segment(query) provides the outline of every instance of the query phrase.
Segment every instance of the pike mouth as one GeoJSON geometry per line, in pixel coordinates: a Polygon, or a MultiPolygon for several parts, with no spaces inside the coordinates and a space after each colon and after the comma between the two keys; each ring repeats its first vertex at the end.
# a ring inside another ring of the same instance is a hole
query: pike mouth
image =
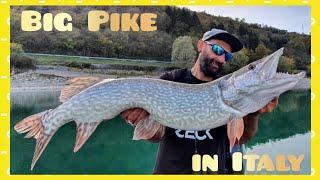
{"type": "Polygon", "coordinates": [[[270,80],[276,81],[280,81],[284,83],[287,82],[297,81],[304,77],[306,73],[303,71],[299,73],[295,74],[291,74],[287,72],[277,72],[277,70],[279,63],[280,58],[283,53],[284,49],[285,48],[281,48],[272,54],[260,60],[260,62],[255,66],[258,66],[258,72],[259,70],[262,77],[265,81],[272,81],[270,80]]]}
{"type": "Polygon", "coordinates": [[[264,83],[262,84],[261,88],[260,93],[271,94],[269,93],[279,94],[292,88],[303,78],[304,78],[306,73],[303,71],[297,74],[292,74],[279,72],[275,73],[273,77],[266,79],[264,83]]]}
{"type": "Polygon", "coordinates": [[[275,80],[291,80],[289,79],[295,80],[300,79],[304,77],[305,77],[306,73],[303,71],[297,74],[291,74],[287,72],[279,72],[275,73],[275,75],[271,78],[266,81],[275,80]]]}

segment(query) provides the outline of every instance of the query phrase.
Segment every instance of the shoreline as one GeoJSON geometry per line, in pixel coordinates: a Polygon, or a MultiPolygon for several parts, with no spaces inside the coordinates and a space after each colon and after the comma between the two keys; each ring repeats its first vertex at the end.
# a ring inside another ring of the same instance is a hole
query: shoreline
{"type": "MultiPolygon", "coordinates": [[[[30,71],[17,74],[14,74],[10,76],[11,81],[10,90],[13,92],[39,91],[59,91],[66,83],[69,80],[76,77],[91,76],[102,77],[108,79],[114,79],[118,78],[133,77],[131,76],[125,76],[113,75],[98,73],[90,73],[78,71],[66,70],[62,70],[42,69],[40,70],[30,71]]],[[[292,90],[307,90],[311,88],[311,78],[303,78],[292,90]]],[[[137,77],[146,77],[157,78],[158,76],[143,75],[145,76],[134,76],[137,77]]]]}
{"type": "MultiPolygon", "coordinates": [[[[54,69],[50,68],[41,68],[34,70],[29,70],[25,72],[18,73],[10,75],[10,90],[14,92],[35,91],[61,90],[62,87],[65,86],[66,82],[71,79],[77,77],[89,77],[87,76],[96,77],[101,77],[107,79],[113,79],[129,77],[134,77],[130,74],[126,74],[122,72],[119,74],[108,74],[91,71],[86,70],[82,71],[79,69],[60,67],[55,67],[54,69]]],[[[135,77],[150,77],[157,78],[157,75],[144,75],[143,72],[137,71],[135,77]]]]}

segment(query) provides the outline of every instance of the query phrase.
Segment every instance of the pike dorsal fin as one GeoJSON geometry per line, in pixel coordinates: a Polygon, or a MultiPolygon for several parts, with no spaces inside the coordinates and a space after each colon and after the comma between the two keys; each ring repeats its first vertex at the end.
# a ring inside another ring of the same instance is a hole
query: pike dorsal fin
{"type": "Polygon", "coordinates": [[[78,78],[69,79],[71,80],[67,81],[66,86],[62,88],[61,93],[59,99],[62,103],[66,101],[75,95],[87,88],[97,83],[102,81],[104,79],[101,77],[76,77],[78,78]]]}

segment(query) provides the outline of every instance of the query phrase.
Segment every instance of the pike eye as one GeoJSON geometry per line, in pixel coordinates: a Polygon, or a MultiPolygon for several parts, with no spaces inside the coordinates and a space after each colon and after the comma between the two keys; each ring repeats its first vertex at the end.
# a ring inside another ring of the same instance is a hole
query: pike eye
{"type": "Polygon", "coordinates": [[[250,64],[248,68],[250,70],[251,70],[255,69],[255,65],[254,64],[250,64]]]}

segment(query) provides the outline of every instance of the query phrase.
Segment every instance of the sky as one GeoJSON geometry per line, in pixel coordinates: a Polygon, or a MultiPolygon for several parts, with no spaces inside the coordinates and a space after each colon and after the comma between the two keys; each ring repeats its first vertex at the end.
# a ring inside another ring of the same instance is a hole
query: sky
{"type": "Polygon", "coordinates": [[[299,33],[310,34],[310,26],[311,20],[310,11],[310,7],[306,6],[179,6],[182,7],[186,7],[191,10],[200,12],[205,11],[206,13],[219,16],[217,15],[234,18],[233,19],[237,18],[241,19],[244,18],[246,23],[256,23],[271,26],[280,29],[286,30],[290,32],[295,32],[299,33]]]}

